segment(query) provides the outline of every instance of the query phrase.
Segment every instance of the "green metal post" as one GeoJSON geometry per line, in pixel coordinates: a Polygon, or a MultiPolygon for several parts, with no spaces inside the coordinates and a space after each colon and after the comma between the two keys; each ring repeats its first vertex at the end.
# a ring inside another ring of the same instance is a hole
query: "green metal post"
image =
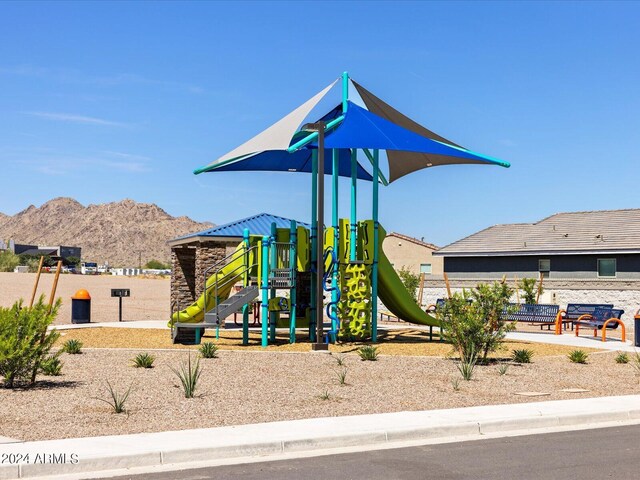
{"type": "MultiPolygon", "coordinates": [[[[278,262],[277,249],[277,228],[275,222],[272,222],[271,227],[270,252],[270,264],[271,270],[279,268],[278,262]]],[[[278,314],[275,312],[270,312],[269,316],[270,332],[270,341],[275,343],[276,327],[276,319],[278,314]]],[[[276,298],[276,288],[271,288],[270,295],[270,299],[276,298]]]]}
{"type": "MultiPolygon", "coordinates": [[[[338,182],[339,176],[339,151],[333,148],[332,153],[332,224],[334,231],[333,239],[334,247],[334,251],[338,262],[340,258],[339,243],[339,216],[338,212],[339,198],[339,186],[338,182]]],[[[337,315],[338,283],[338,265],[336,265],[333,271],[331,281],[332,286],[331,299],[333,305],[331,309],[334,317],[337,315]]],[[[335,331],[337,327],[336,321],[332,318],[332,331],[335,331]]]]}
{"type": "MultiPolygon", "coordinates": [[[[248,287],[250,282],[250,274],[249,270],[250,266],[249,251],[250,246],[249,235],[249,229],[243,229],[243,242],[245,254],[244,255],[244,264],[243,287],[248,287]]],[[[242,345],[248,345],[249,329],[249,303],[244,303],[242,310],[242,321],[243,328],[242,345]]]]}
{"type": "MultiPolygon", "coordinates": [[[[311,269],[312,273],[316,264],[317,236],[317,197],[318,175],[318,150],[312,150],[312,209],[311,222],[310,243],[311,253],[310,257],[311,261],[311,269]]],[[[310,307],[311,309],[309,327],[309,339],[311,343],[316,341],[316,281],[316,276],[312,274],[311,279],[310,307]]]]}
{"type": "Polygon", "coordinates": [[[372,275],[372,288],[371,311],[372,337],[372,342],[377,342],[377,306],[378,276],[379,248],[378,242],[379,238],[378,219],[378,197],[379,183],[378,179],[379,175],[379,150],[375,149],[373,153],[373,206],[372,206],[374,229],[374,237],[372,275]]]}
{"type": "Polygon", "coordinates": [[[357,254],[356,244],[357,238],[357,150],[352,148],[351,153],[351,200],[350,223],[350,250],[349,255],[350,261],[355,261],[357,254]]]}
{"type": "Polygon", "coordinates": [[[290,307],[290,343],[295,343],[296,337],[296,303],[297,299],[296,292],[296,285],[297,277],[296,279],[297,265],[297,225],[295,220],[292,220],[290,230],[290,262],[291,278],[290,301],[289,299],[290,307]]]}
{"type": "Polygon", "coordinates": [[[261,315],[262,321],[262,347],[267,347],[268,343],[268,334],[269,312],[268,308],[269,292],[268,285],[269,265],[269,237],[263,235],[261,247],[261,279],[262,301],[261,309],[262,309],[261,315]]]}

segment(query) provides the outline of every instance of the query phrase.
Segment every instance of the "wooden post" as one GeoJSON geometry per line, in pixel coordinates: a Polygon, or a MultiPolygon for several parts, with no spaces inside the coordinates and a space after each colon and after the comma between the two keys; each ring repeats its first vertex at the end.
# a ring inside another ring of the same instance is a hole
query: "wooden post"
{"type": "Polygon", "coordinates": [[[49,313],[51,310],[53,305],[58,282],[62,266],[62,260],[59,260],[57,264],[56,271],[52,288],[49,301],[48,307],[49,313]]]}
{"type": "Polygon", "coordinates": [[[423,296],[423,292],[425,280],[425,274],[421,272],[420,277],[419,287],[418,298],[418,304],[421,308],[422,306],[423,296]]]}
{"type": "Polygon", "coordinates": [[[514,279],[516,295],[516,302],[519,306],[520,303],[519,292],[519,289],[518,280],[517,275],[514,279]]]}
{"type": "Polygon", "coordinates": [[[43,267],[44,257],[45,256],[41,256],[40,258],[38,270],[36,277],[35,282],[32,293],[31,299],[29,304],[29,308],[31,308],[32,307],[34,302],[41,273],[43,267]]]}
{"type": "Polygon", "coordinates": [[[539,298],[541,294],[543,283],[543,274],[544,273],[540,272],[539,277],[539,282],[537,294],[536,299],[536,304],[540,303],[539,302],[539,298]]]}
{"type": "Polygon", "coordinates": [[[442,273],[444,278],[447,291],[447,295],[449,299],[452,297],[449,280],[447,275],[446,273],[442,273]]]}

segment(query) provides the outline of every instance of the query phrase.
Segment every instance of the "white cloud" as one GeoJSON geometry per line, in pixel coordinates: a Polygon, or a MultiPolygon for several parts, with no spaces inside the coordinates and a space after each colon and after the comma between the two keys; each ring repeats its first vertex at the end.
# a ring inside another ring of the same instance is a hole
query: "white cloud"
{"type": "Polygon", "coordinates": [[[107,126],[125,127],[130,126],[127,124],[94,117],[74,114],[50,112],[29,111],[27,112],[20,112],[23,114],[47,119],[57,121],[85,124],[107,126]]]}

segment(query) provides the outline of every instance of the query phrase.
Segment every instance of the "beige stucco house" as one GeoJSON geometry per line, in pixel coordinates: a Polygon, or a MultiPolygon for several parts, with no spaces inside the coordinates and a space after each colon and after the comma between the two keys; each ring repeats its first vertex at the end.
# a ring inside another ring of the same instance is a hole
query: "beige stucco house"
{"type": "Polygon", "coordinates": [[[442,257],[436,257],[431,254],[439,248],[437,246],[396,232],[390,232],[383,241],[383,249],[387,257],[396,269],[404,267],[417,274],[424,273],[428,279],[429,276],[442,276],[443,270],[443,261],[442,257]]]}

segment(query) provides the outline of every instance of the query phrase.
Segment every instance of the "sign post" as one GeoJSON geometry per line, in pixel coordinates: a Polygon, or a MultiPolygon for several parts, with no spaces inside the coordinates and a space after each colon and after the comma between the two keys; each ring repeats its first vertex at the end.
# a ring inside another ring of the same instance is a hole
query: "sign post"
{"type": "Polygon", "coordinates": [[[122,299],[125,297],[130,297],[130,289],[111,289],[111,297],[115,297],[119,298],[119,322],[122,322],[122,299]]]}

